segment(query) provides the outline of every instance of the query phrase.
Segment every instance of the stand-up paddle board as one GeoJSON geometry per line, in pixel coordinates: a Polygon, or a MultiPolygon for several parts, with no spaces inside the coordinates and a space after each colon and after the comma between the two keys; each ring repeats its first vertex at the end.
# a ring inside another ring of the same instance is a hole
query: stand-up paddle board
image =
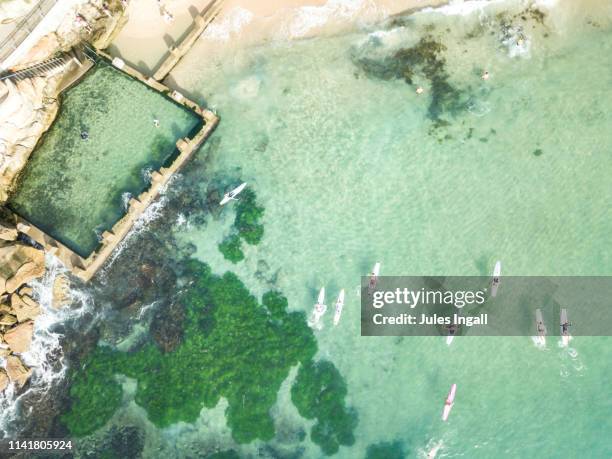
{"type": "Polygon", "coordinates": [[[381,263],[380,262],[376,262],[374,266],[371,274],[370,277],[368,290],[370,293],[374,291],[376,287],[377,282],[380,270],[381,263]]]}
{"type": "Polygon", "coordinates": [[[448,334],[446,337],[446,344],[450,346],[452,343],[457,333],[458,329],[459,328],[455,325],[449,325],[448,327],[447,325],[448,334]]]}
{"type": "Polygon", "coordinates": [[[497,261],[494,268],[493,274],[493,278],[491,288],[491,296],[494,297],[496,296],[498,288],[500,283],[501,271],[501,261],[497,261]]]}
{"type": "Polygon", "coordinates": [[[442,418],[443,421],[447,421],[448,418],[454,404],[454,402],[456,391],[456,384],[453,384],[446,399],[443,411],[442,418]]]}
{"type": "Polygon", "coordinates": [[[335,312],[334,316],[333,321],[334,326],[337,326],[340,320],[344,303],[345,293],[344,289],[342,289],[339,294],[335,307],[335,312]]]}
{"type": "Polygon", "coordinates": [[[563,346],[568,346],[571,338],[569,331],[569,326],[571,325],[568,320],[567,309],[563,308],[560,312],[560,329],[562,342],[563,346]]]}
{"type": "Polygon", "coordinates": [[[220,203],[220,205],[224,205],[231,200],[236,200],[236,196],[246,187],[247,183],[242,183],[237,187],[232,190],[228,193],[226,193],[220,203]]]}
{"type": "Polygon", "coordinates": [[[325,313],[328,307],[324,304],[325,294],[325,288],[323,287],[320,291],[318,297],[317,302],[314,306],[313,310],[310,317],[308,321],[308,326],[315,327],[319,328],[320,324],[319,323],[321,318],[325,313]]]}
{"type": "Polygon", "coordinates": [[[543,346],[546,344],[546,338],[547,330],[543,320],[542,310],[538,308],[535,312],[536,318],[536,342],[543,346]]]}

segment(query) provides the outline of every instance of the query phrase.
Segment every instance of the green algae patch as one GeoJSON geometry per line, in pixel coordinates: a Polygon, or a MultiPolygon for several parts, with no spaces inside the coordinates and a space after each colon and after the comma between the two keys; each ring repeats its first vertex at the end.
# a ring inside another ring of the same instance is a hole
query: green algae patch
{"type": "Polygon", "coordinates": [[[392,442],[382,442],[374,444],[368,446],[366,453],[365,459],[404,459],[406,456],[402,443],[398,441],[392,442]]]}
{"type": "Polygon", "coordinates": [[[399,49],[391,55],[381,59],[376,59],[368,57],[361,57],[354,59],[355,64],[365,72],[368,76],[385,80],[400,79],[412,86],[415,75],[421,75],[429,81],[431,98],[428,110],[428,116],[431,120],[438,121],[446,113],[454,114],[464,107],[461,91],[449,83],[449,75],[446,69],[446,61],[443,55],[446,50],[445,45],[430,35],[422,37],[413,47],[399,49]]]}
{"type": "Polygon", "coordinates": [[[236,207],[236,216],[234,225],[238,231],[238,233],[248,244],[255,245],[259,244],[263,236],[264,228],[260,221],[264,213],[264,208],[257,204],[255,191],[248,189],[242,193],[236,207]]]}
{"type": "Polygon", "coordinates": [[[241,240],[244,240],[247,244],[256,245],[260,243],[264,233],[264,226],[260,221],[264,213],[265,208],[257,203],[256,193],[250,189],[246,189],[241,194],[236,206],[236,214],[232,231],[218,246],[219,251],[223,254],[224,258],[234,263],[244,260],[244,255],[241,245],[241,240]]]}
{"type": "Polygon", "coordinates": [[[331,362],[323,360],[316,363],[311,361],[301,366],[291,392],[292,401],[302,416],[307,419],[317,419],[311,431],[311,438],[314,443],[318,444],[326,455],[335,454],[339,449],[340,445],[351,446],[356,441],[353,432],[357,424],[357,413],[352,409],[346,407],[345,402],[347,391],[346,384],[340,373],[331,362]]]}
{"type": "Polygon", "coordinates": [[[223,240],[218,246],[219,251],[222,253],[225,259],[234,263],[241,261],[245,258],[243,252],[241,248],[241,240],[239,234],[231,234],[223,240]]]}
{"type": "Polygon", "coordinates": [[[315,338],[305,319],[303,312],[287,312],[287,301],[279,292],[268,292],[261,305],[232,272],[222,276],[212,275],[209,266],[191,259],[185,266],[186,289],[180,300],[185,309],[184,341],[172,352],[163,353],[153,344],[146,345],[135,352],[127,353],[99,348],[72,377],[71,408],[61,419],[73,435],[87,435],[107,422],[119,404],[121,390],[113,375],[120,374],[138,380],[135,401],[147,411],[150,420],[159,427],[165,427],[180,421],[195,422],[203,407],[214,408],[222,396],[228,400],[227,421],[236,442],[246,443],[256,439],[270,440],[276,432],[269,411],[275,402],[279,388],[293,366],[310,362],[317,350],[315,338]]]}
{"type": "Polygon", "coordinates": [[[240,459],[240,456],[236,451],[232,450],[225,450],[227,451],[223,451],[215,453],[205,456],[205,458],[203,459],[240,459]]]}
{"type": "Polygon", "coordinates": [[[80,370],[71,376],[78,377],[79,383],[71,386],[70,391],[70,396],[73,402],[73,406],[78,407],[78,413],[69,413],[62,416],[62,421],[74,436],[86,435],[103,426],[121,404],[122,393],[121,385],[114,379],[114,370],[115,364],[114,360],[115,352],[106,347],[99,347],[90,357],[80,370]]]}

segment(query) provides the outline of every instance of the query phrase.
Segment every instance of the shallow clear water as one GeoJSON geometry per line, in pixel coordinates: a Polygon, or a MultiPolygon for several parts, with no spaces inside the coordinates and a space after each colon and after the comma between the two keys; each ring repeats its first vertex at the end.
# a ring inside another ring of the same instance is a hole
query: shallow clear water
{"type": "MultiPolygon", "coordinates": [[[[263,293],[272,282],[288,296],[290,307],[310,312],[320,286],[326,286],[330,305],[341,287],[349,292],[341,325],[333,329],[330,316],[317,334],[321,356],[333,361],[347,380],[350,402],[360,414],[355,446],[341,449],[337,457],[362,457],[368,444],[400,439],[414,458],[441,439],[441,457],[554,457],[558,455],[602,457],[610,456],[609,417],[610,338],[578,338],[569,352],[550,340],[547,350],[537,349],[529,338],[458,338],[451,347],[435,338],[361,338],[357,285],[375,261],[382,261],[382,275],[489,274],[496,259],[502,259],[506,275],[610,275],[612,252],[607,249],[612,223],[608,210],[612,192],[609,186],[612,107],[610,62],[612,39],[609,17],[573,15],[567,2],[540,24],[534,16],[503,4],[468,16],[446,16],[434,13],[419,13],[400,27],[382,27],[373,33],[360,33],[250,49],[221,61],[204,63],[196,56],[188,56],[176,73],[177,82],[218,109],[223,120],[215,134],[220,144],[211,157],[206,172],[249,182],[266,208],[264,237],[260,246],[246,248],[247,261],[233,267],[216,249],[234,215],[228,207],[222,219],[204,229],[179,230],[178,237],[197,246],[197,255],[216,271],[235,270],[253,291],[263,293]],[[431,113],[432,83],[418,71],[412,87],[400,79],[385,80],[368,74],[357,62],[365,57],[379,60],[430,35],[446,45],[444,69],[458,96],[440,112],[431,113]],[[458,385],[457,399],[449,423],[439,421],[444,399],[452,382],[458,385]],[[479,77],[485,69],[492,75],[486,82],[479,77]],[[415,95],[417,84],[426,88],[422,96],[415,95]],[[496,14],[509,9],[506,19],[496,14]]],[[[296,419],[294,407],[279,401],[278,420],[296,419]]],[[[305,457],[320,457],[318,448],[305,440],[305,457]]]]}
{"type": "Polygon", "coordinates": [[[149,180],[147,173],[160,167],[175,152],[175,141],[189,134],[200,123],[197,116],[142,84],[103,63],[88,73],[84,80],[65,94],[60,114],[29,161],[10,204],[17,212],[83,256],[89,255],[98,245],[98,235],[113,225],[125,211],[125,205],[129,196],[136,196],[147,188],[149,180]],[[88,140],[81,139],[81,131],[88,131],[88,140]],[[159,119],[159,127],[154,126],[153,119],[159,119]]]}
{"type": "MultiPolygon", "coordinates": [[[[537,348],[529,337],[497,338],[457,338],[449,348],[442,338],[361,338],[358,286],[375,261],[382,261],[382,275],[488,275],[496,259],[502,260],[506,275],[610,275],[612,252],[606,249],[612,225],[608,212],[611,195],[607,171],[612,166],[610,129],[612,32],[609,9],[577,10],[573,3],[561,2],[544,20],[512,2],[460,16],[426,12],[368,31],[253,48],[206,61],[193,49],[173,75],[179,85],[217,109],[223,120],[201,154],[174,184],[179,200],[168,199],[164,218],[171,218],[178,245],[167,244],[168,220],[153,226],[155,233],[127,241],[128,255],[118,256],[99,281],[117,295],[117,309],[104,316],[103,340],[125,350],[136,346],[146,331],[144,318],[159,298],[149,298],[157,291],[162,302],[173,293],[149,281],[151,270],[171,271],[172,261],[153,259],[160,244],[178,260],[190,249],[216,272],[234,271],[256,295],[276,287],[288,297],[290,309],[310,312],[320,287],[326,286],[328,306],[342,287],[348,292],[341,323],[334,329],[329,311],[317,336],[320,357],[333,361],[347,382],[349,403],[359,415],[355,445],[341,448],[335,458],[363,458],[368,445],[384,441],[400,441],[408,457],[420,457],[436,443],[443,443],[438,457],[610,457],[610,338],[576,338],[569,349],[562,349],[550,338],[546,349],[537,348]],[[230,230],[234,216],[233,203],[205,219],[192,210],[205,208],[207,191],[221,183],[231,184],[246,180],[265,209],[263,241],[257,246],[242,245],[247,259],[233,266],[216,248],[230,230]],[[396,51],[412,49],[420,42],[422,56],[441,44],[440,52],[410,75],[397,65],[396,51]],[[452,383],[458,386],[455,406],[447,424],[439,420],[446,395],[452,383]],[[135,290],[152,302],[142,308],[130,335],[126,317],[140,307],[135,290]],[[491,72],[488,81],[480,77],[485,70],[491,72]]],[[[277,435],[273,442],[235,445],[225,419],[226,400],[203,412],[194,424],[178,423],[160,431],[146,420],[146,412],[134,402],[137,381],[123,379],[123,405],[110,424],[141,427],[146,433],[144,457],[192,457],[232,447],[245,457],[323,457],[318,446],[295,432],[309,432],[312,422],[301,419],[289,395],[295,368],[282,386],[273,410],[277,435]]],[[[107,312],[110,301],[99,285],[93,296],[98,311],[107,312]]],[[[61,193],[52,200],[63,207],[74,203],[61,193]]],[[[117,163],[109,160],[109,170],[117,171],[117,163]]]]}

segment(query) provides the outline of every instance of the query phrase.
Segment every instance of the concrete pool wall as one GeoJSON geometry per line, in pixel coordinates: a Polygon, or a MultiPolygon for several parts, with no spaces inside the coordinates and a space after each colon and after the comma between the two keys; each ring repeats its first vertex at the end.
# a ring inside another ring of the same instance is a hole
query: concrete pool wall
{"type": "Polygon", "coordinates": [[[156,199],[172,177],[190,158],[212,132],[220,120],[214,113],[201,107],[178,92],[132,68],[120,59],[114,58],[101,51],[95,51],[103,58],[111,62],[113,66],[128,75],[190,110],[202,119],[203,123],[201,129],[190,138],[186,137],[176,140],[176,146],[178,153],[169,166],[160,168],[151,174],[151,184],[149,188],[136,197],[130,199],[126,214],[116,222],[110,230],[104,231],[100,244],[88,257],[84,258],[54,238],[19,215],[15,214],[18,229],[44,248],[46,252],[52,253],[60,259],[72,273],[84,281],[89,281],[103,265],[117,246],[131,230],[134,224],[152,202],[156,199]]]}

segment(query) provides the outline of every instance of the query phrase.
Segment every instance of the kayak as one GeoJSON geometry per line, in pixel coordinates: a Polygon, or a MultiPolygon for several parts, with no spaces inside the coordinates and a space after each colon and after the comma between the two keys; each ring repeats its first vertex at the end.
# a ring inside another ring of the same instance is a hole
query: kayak
{"type": "Polygon", "coordinates": [[[308,321],[308,326],[315,327],[319,328],[319,323],[321,318],[325,313],[328,307],[324,304],[325,292],[324,286],[320,291],[318,297],[317,302],[314,306],[313,310],[310,317],[308,321]]]}
{"type": "Polygon", "coordinates": [[[226,193],[220,203],[220,205],[224,205],[231,200],[235,200],[236,196],[246,187],[247,184],[248,183],[244,182],[232,190],[228,193],[226,193]]]}
{"type": "Polygon", "coordinates": [[[456,391],[456,384],[452,384],[451,388],[447,397],[443,411],[442,418],[443,421],[447,421],[448,418],[452,408],[454,404],[454,402],[456,391]]]}
{"type": "Polygon", "coordinates": [[[369,291],[372,292],[376,287],[377,282],[380,270],[381,263],[380,262],[376,262],[371,273],[369,283],[369,291]]]}
{"type": "Polygon", "coordinates": [[[546,344],[546,337],[547,331],[543,319],[542,311],[538,308],[535,313],[536,315],[536,329],[537,335],[536,342],[543,346],[546,344]]]}
{"type": "Polygon", "coordinates": [[[318,295],[317,304],[324,304],[325,294],[325,289],[326,288],[322,287],[318,295]]]}
{"type": "Polygon", "coordinates": [[[560,330],[563,347],[564,346],[568,347],[571,336],[568,329],[565,332],[563,329],[563,324],[567,323],[569,327],[569,324],[567,310],[568,309],[563,308],[560,312],[560,330]]]}
{"type": "Polygon", "coordinates": [[[493,273],[493,279],[491,289],[491,296],[494,297],[496,296],[500,281],[501,273],[501,261],[498,260],[495,265],[493,273]]]}
{"type": "Polygon", "coordinates": [[[337,326],[340,320],[341,315],[344,304],[345,291],[342,289],[339,294],[335,307],[335,312],[334,316],[333,321],[334,326],[337,326]]]}

